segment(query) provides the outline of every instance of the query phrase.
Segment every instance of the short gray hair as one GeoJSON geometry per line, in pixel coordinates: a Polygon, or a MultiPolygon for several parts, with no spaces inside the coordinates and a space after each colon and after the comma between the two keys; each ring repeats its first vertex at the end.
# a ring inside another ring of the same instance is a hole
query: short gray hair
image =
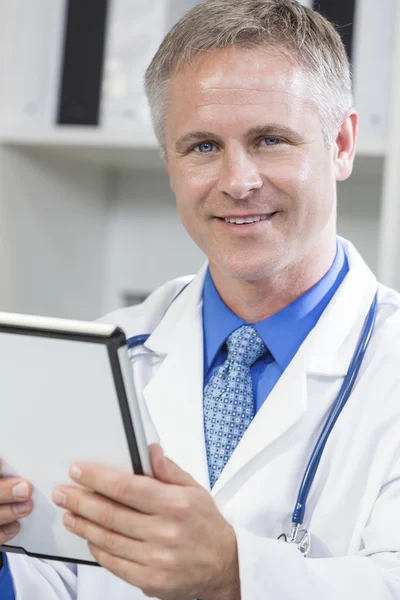
{"type": "Polygon", "coordinates": [[[164,39],[146,72],[145,79],[145,88],[150,107],[153,125],[163,156],[166,157],[165,120],[167,107],[168,87],[171,77],[180,67],[191,65],[200,53],[232,46],[253,49],[262,48],[281,51],[298,64],[310,78],[312,97],[318,108],[326,145],[331,146],[353,101],[349,60],[341,37],[333,25],[320,14],[294,0],[205,0],[187,13],[171,30],[164,39]]]}

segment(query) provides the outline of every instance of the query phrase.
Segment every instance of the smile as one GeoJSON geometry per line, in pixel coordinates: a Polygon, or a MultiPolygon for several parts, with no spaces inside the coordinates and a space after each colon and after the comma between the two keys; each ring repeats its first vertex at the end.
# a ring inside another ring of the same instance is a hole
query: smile
{"type": "Polygon", "coordinates": [[[224,220],[226,223],[239,225],[255,223],[264,220],[266,220],[276,214],[275,212],[273,213],[258,216],[240,217],[225,217],[224,220]]]}

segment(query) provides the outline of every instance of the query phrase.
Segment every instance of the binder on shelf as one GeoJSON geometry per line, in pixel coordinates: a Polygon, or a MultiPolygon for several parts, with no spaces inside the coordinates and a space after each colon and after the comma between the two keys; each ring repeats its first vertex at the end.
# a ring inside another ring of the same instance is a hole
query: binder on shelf
{"type": "Polygon", "coordinates": [[[314,9],[321,13],[330,21],[335,24],[341,36],[346,48],[350,61],[352,60],[353,36],[353,29],[355,18],[355,8],[356,0],[314,0],[314,9]]]}
{"type": "Polygon", "coordinates": [[[109,0],[68,0],[67,7],[66,21],[60,94],[58,120],[58,124],[81,125],[98,125],[101,88],[103,76],[103,61],[106,36],[107,15],[109,7],[109,0]]]}
{"type": "Polygon", "coordinates": [[[150,115],[144,91],[143,78],[146,69],[157,49],[166,31],[166,24],[169,1],[163,2],[156,0],[112,0],[110,10],[107,41],[106,46],[101,102],[101,126],[107,129],[125,130],[131,124],[135,122],[150,122],[150,115]]]}
{"type": "Polygon", "coordinates": [[[2,120],[7,127],[27,127],[48,126],[55,122],[58,94],[58,84],[64,28],[65,0],[5,0],[2,4],[1,17],[7,19],[6,55],[7,61],[2,68],[5,85],[1,87],[8,92],[3,96],[2,120]]]}

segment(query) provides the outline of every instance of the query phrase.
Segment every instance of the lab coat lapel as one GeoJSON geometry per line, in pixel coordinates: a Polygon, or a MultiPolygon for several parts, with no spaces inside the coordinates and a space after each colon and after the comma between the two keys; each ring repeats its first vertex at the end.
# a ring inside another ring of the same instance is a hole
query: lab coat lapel
{"type": "Polygon", "coordinates": [[[306,371],[310,374],[321,376],[333,376],[344,377],[347,373],[349,366],[358,343],[364,322],[370,308],[377,289],[377,282],[375,277],[351,243],[345,240],[341,240],[344,245],[349,264],[349,272],[321,317],[317,325],[306,340],[307,352],[306,371]]]}
{"type": "Polygon", "coordinates": [[[174,302],[145,345],[162,357],[162,362],[143,392],[148,410],[160,437],[160,442],[168,456],[194,477],[204,487],[209,488],[209,481],[205,447],[203,421],[203,339],[202,316],[202,293],[206,268],[206,264],[194,280],[174,302]]]}

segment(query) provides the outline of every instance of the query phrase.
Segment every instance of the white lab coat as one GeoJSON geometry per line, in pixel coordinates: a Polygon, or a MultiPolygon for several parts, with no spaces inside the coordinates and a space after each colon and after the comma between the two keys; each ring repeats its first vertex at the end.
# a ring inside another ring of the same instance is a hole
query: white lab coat
{"type": "MultiPolygon", "coordinates": [[[[328,411],[339,390],[356,346],[362,325],[376,291],[376,280],[352,245],[344,241],[349,260],[350,271],[317,324],[305,341],[252,422],[212,491],[212,496],[223,515],[235,527],[238,543],[242,600],[400,600],[400,296],[392,290],[379,285],[379,308],[375,331],[361,369],[358,382],[329,439],[309,496],[304,526],[313,533],[310,557],[305,559],[295,547],[276,540],[281,533],[290,531],[291,517],[303,473],[328,411]]],[[[134,349],[133,368],[136,387],[143,403],[143,410],[150,419],[146,426],[150,441],[159,438],[167,455],[209,490],[203,426],[202,401],[203,360],[201,296],[205,271],[205,267],[170,307],[172,300],[185,283],[184,278],[168,283],[155,292],[141,306],[117,311],[104,320],[120,324],[128,336],[153,332],[145,347],[134,349]]],[[[110,600],[138,600],[145,597],[141,591],[118,579],[105,570],[94,567],[78,566],[78,578],[67,565],[8,555],[18,600],[110,600]]]]}

